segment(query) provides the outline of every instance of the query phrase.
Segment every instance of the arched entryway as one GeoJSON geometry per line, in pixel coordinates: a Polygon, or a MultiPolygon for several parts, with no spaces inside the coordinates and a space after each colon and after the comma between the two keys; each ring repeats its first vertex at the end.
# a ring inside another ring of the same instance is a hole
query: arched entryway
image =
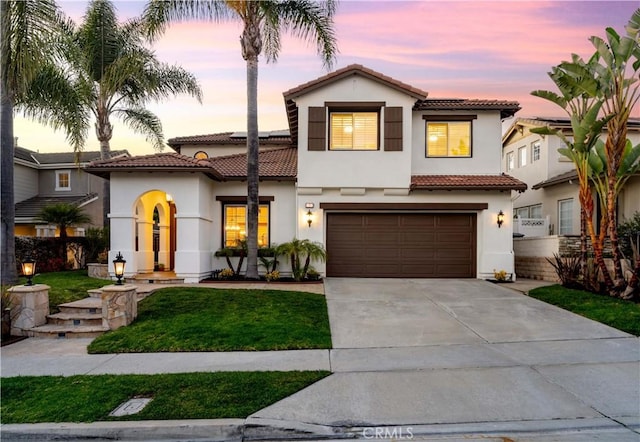
{"type": "Polygon", "coordinates": [[[176,237],[176,207],[170,194],[160,190],[155,190],[144,193],[136,200],[135,209],[135,249],[138,273],[142,273],[154,271],[166,271],[173,270],[175,265],[176,237]]]}

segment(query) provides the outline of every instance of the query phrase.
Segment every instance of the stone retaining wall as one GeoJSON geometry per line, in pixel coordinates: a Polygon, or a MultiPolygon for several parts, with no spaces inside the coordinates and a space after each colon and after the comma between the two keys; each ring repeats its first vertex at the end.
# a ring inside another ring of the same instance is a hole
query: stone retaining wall
{"type": "Polygon", "coordinates": [[[560,281],[552,265],[543,257],[521,257],[515,256],[515,271],[518,278],[534,279],[554,282],[558,282],[560,281]]]}

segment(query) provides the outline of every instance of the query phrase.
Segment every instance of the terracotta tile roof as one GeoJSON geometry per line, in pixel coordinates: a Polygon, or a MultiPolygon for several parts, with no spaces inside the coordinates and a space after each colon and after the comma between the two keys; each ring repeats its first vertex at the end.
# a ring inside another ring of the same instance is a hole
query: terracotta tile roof
{"type": "Polygon", "coordinates": [[[503,175],[414,175],[411,179],[411,190],[515,190],[522,192],[528,188],[525,183],[510,176],[502,174],[503,175]]]}
{"type": "MultiPolygon", "coordinates": [[[[297,149],[289,147],[287,148],[277,148],[260,151],[259,156],[259,174],[262,179],[295,179],[297,175],[297,149]]],[[[246,179],[247,169],[247,154],[237,154],[228,156],[211,158],[208,160],[212,168],[216,170],[224,179],[246,179]]]]}
{"type": "Polygon", "coordinates": [[[315,89],[322,87],[327,84],[352,75],[361,75],[365,77],[385,84],[390,87],[408,94],[418,99],[423,99],[427,97],[427,92],[368,68],[358,64],[352,64],[328,74],[295,87],[283,93],[285,100],[291,99],[307,93],[315,89]]]}
{"type": "Polygon", "coordinates": [[[209,165],[208,160],[200,160],[173,152],[161,153],[141,156],[114,158],[116,159],[95,161],[86,166],[85,170],[90,173],[107,178],[111,171],[171,171],[186,170],[201,171],[212,174],[217,178],[216,173],[209,165]]]}
{"type": "MultiPolygon", "coordinates": [[[[182,145],[246,145],[246,132],[224,132],[222,133],[177,137],[172,138],[167,141],[168,145],[179,152],[182,145]]],[[[277,131],[260,132],[259,137],[261,147],[265,145],[272,146],[281,146],[283,147],[291,145],[291,138],[288,130],[281,130],[277,131]]]]}
{"type": "MultiPolygon", "coordinates": [[[[86,172],[107,178],[112,171],[179,171],[183,170],[203,172],[212,178],[219,181],[241,179],[246,179],[246,171],[247,165],[246,154],[238,154],[199,160],[173,152],[93,162],[85,168],[86,172]]],[[[259,171],[261,179],[295,179],[297,175],[297,150],[291,147],[263,150],[259,151],[259,171]]]]}
{"type": "Polygon", "coordinates": [[[501,118],[507,118],[512,116],[521,108],[518,102],[514,101],[485,99],[440,99],[435,98],[420,100],[415,104],[413,109],[418,111],[429,110],[499,110],[501,113],[501,118]]]}

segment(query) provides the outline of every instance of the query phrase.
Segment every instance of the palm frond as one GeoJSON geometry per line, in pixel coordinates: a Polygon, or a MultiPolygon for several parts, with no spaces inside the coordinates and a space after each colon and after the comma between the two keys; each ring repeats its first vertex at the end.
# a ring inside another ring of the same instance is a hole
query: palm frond
{"type": "Polygon", "coordinates": [[[146,5],[142,15],[142,22],[146,35],[152,40],[158,38],[164,31],[169,23],[184,21],[191,19],[219,22],[230,20],[234,17],[234,13],[228,5],[226,1],[218,0],[149,0],[146,5]]]}
{"type": "Polygon", "coordinates": [[[145,135],[147,141],[152,144],[155,149],[159,151],[163,150],[164,146],[164,139],[161,121],[157,116],[147,109],[141,108],[124,108],[114,110],[114,114],[120,118],[124,123],[137,133],[141,133],[145,135]]]}

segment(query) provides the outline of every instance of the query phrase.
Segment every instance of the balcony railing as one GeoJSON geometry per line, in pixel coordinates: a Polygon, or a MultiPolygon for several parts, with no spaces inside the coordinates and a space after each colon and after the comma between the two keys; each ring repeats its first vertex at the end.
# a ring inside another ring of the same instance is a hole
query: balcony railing
{"type": "Polygon", "coordinates": [[[514,233],[522,234],[527,237],[545,236],[549,235],[549,230],[550,220],[548,216],[545,218],[514,218],[514,233]]]}

